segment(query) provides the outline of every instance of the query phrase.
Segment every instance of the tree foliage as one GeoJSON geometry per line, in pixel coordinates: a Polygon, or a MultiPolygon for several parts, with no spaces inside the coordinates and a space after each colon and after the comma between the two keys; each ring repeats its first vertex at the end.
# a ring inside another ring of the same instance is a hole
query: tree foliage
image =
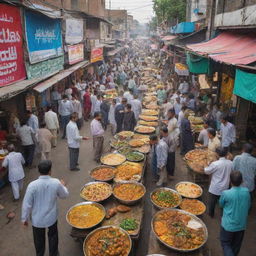
{"type": "Polygon", "coordinates": [[[154,10],[156,14],[159,23],[160,23],[164,21],[170,21],[181,22],[186,20],[186,0],[154,0],[154,10]]]}

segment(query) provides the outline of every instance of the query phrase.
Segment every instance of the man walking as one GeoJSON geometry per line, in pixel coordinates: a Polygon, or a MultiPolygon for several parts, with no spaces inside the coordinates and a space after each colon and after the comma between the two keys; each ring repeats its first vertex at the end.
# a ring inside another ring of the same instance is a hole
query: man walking
{"type": "Polygon", "coordinates": [[[225,190],[228,189],[230,181],[230,174],[233,170],[233,166],[232,161],[226,159],[227,153],[225,149],[220,147],[216,151],[219,157],[219,160],[215,161],[209,165],[209,166],[204,169],[205,174],[210,175],[211,175],[211,180],[209,190],[209,200],[208,204],[209,216],[213,218],[214,216],[215,206],[220,197],[221,193],[225,190]]]}
{"type": "Polygon", "coordinates": [[[113,99],[111,104],[110,107],[108,118],[109,123],[111,128],[111,132],[113,136],[115,135],[116,131],[116,126],[115,113],[115,109],[117,105],[116,100],[117,99],[113,99]]]}
{"type": "Polygon", "coordinates": [[[20,126],[17,130],[17,134],[21,141],[25,162],[25,166],[28,166],[30,169],[32,166],[34,156],[35,146],[34,140],[35,142],[35,134],[33,129],[27,125],[25,120],[24,119],[21,123],[21,128],[20,126]]]}
{"type": "Polygon", "coordinates": [[[103,150],[104,140],[104,130],[101,122],[102,116],[100,112],[95,112],[94,117],[94,118],[91,123],[91,133],[93,137],[93,147],[95,152],[94,156],[94,160],[97,162],[100,162],[100,158],[102,154],[103,150]]]}
{"type": "Polygon", "coordinates": [[[83,120],[82,121],[83,115],[81,102],[76,98],[78,97],[72,94],[72,98],[71,102],[73,106],[73,112],[77,113],[78,115],[77,125],[79,130],[81,129],[83,120]]]}
{"type": "Polygon", "coordinates": [[[39,124],[38,117],[31,112],[32,111],[27,110],[27,116],[28,118],[27,125],[32,128],[35,134],[37,134],[39,128],[39,124]]]}
{"type": "Polygon", "coordinates": [[[221,146],[227,150],[229,152],[233,151],[232,150],[232,145],[235,143],[236,139],[236,132],[235,127],[232,123],[228,122],[228,117],[226,116],[222,116],[221,119],[221,125],[220,129],[221,139],[221,146]]]}
{"type": "Polygon", "coordinates": [[[134,112],[135,118],[138,122],[139,116],[140,115],[142,110],[142,106],[141,102],[138,98],[138,97],[137,93],[135,96],[134,94],[134,98],[135,99],[131,100],[132,111],[134,112]]]}
{"type": "Polygon", "coordinates": [[[47,129],[51,132],[53,136],[52,141],[52,146],[55,147],[57,146],[57,136],[59,128],[59,123],[58,118],[56,113],[54,112],[53,111],[51,106],[50,105],[47,109],[47,112],[45,114],[45,118],[44,118],[46,126],[47,129]]]}
{"type": "Polygon", "coordinates": [[[175,168],[175,153],[177,146],[179,142],[179,135],[177,134],[168,134],[168,128],[164,127],[163,127],[161,131],[161,135],[163,140],[165,141],[168,147],[168,154],[166,167],[167,171],[167,174],[169,179],[173,179],[175,168]]]}
{"type": "Polygon", "coordinates": [[[63,199],[68,197],[69,193],[67,189],[63,180],[59,180],[51,177],[52,162],[48,160],[44,160],[38,165],[38,169],[40,174],[39,178],[28,185],[25,196],[23,202],[21,219],[24,226],[28,226],[28,220],[31,218],[33,230],[34,243],[36,251],[36,256],[43,256],[45,252],[45,232],[47,228],[48,230],[49,252],[49,256],[58,256],[58,240],[57,217],[58,213],[57,206],[57,199],[59,198],[63,199]]]}
{"type": "Polygon", "coordinates": [[[88,138],[81,136],[80,137],[79,131],[77,126],[78,114],[76,113],[72,113],[68,124],[66,130],[67,128],[67,141],[69,150],[70,170],[71,171],[79,171],[78,164],[79,153],[80,143],[81,140],[87,140],[88,138]]]}
{"type": "Polygon", "coordinates": [[[157,178],[158,175],[159,177],[159,179],[157,183],[155,184],[158,186],[162,186],[164,182],[165,184],[167,181],[167,175],[166,168],[168,153],[168,146],[165,141],[161,139],[159,142],[157,135],[153,135],[151,136],[150,137],[150,144],[153,148],[152,157],[152,163],[151,161],[154,176],[156,176],[153,178],[157,178]]]}
{"type": "Polygon", "coordinates": [[[68,124],[70,119],[70,115],[74,112],[73,110],[73,106],[71,102],[71,101],[68,100],[68,96],[66,95],[63,96],[63,100],[61,100],[59,104],[59,107],[58,111],[61,118],[61,123],[63,131],[63,134],[62,139],[65,139],[66,135],[66,130],[67,124],[68,124]]]}
{"type": "Polygon", "coordinates": [[[122,131],[123,129],[123,124],[125,109],[126,103],[127,105],[127,100],[126,98],[122,98],[121,104],[117,105],[115,109],[115,118],[117,126],[116,134],[117,133],[118,133],[122,131]]]}
{"type": "Polygon", "coordinates": [[[137,120],[136,122],[134,111],[133,113],[131,104],[127,104],[125,108],[125,110],[123,122],[123,130],[126,131],[134,131],[134,127],[136,126],[137,120]]]}
{"type": "Polygon", "coordinates": [[[256,158],[251,155],[253,151],[253,147],[251,144],[247,143],[243,146],[243,152],[242,154],[235,157],[233,161],[233,169],[241,172],[243,180],[242,186],[248,188],[248,189],[252,197],[253,192],[255,188],[256,165],[256,158]]]}
{"type": "Polygon", "coordinates": [[[250,197],[249,190],[246,188],[241,186],[242,182],[242,176],[239,171],[235,171],[231,173],[230,177],[232,188],[228,190],[223,191],[219,201],[221,209],[223,207],[223,214],[221,224],[220,239],[224,254],[224,256],[238,256],[242,243],[246,227],[248,214],[250,207],[250,197]]]}
{"type": "Polygon", "coordinates": [[[23,166],[25,163],[25,161],[21,153],[17,152],[15,152],[15,148],[13,144],[12,144],[8,146],[8,148],[9,154],[6,156],[2,164],[3,168],[8,168],[8,177],[11,184],[12,189],[14,198],[15,201],[19,200],[20,196],[20,191],[22,190],[23,186],[23,180],[25,176],[23,168],[23,166]]]}

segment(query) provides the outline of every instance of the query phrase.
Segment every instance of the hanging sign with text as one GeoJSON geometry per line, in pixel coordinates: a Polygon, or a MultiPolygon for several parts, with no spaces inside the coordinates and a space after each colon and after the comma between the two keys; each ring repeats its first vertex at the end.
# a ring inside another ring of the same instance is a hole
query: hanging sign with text
{"type": "Polygon", "coordinates": [[[26,75],[23,57],[22,36],[22,28],[21,23],[20,8],[4,4],[0,4],[0,87],[13,83],[17,81],[25,79],[26,75]]]}
{"type": "Polygon", "coordinates": [[[103,61],[103,49],[102,47],[100,48],[93,48],[91,51],[91,63],[94,63],[99,61],[103,61]]]}
{"type": "Polygon", "coordinates": [[[79,44],[75,45],[69,45],[68,48],[68,56],[69,64],[71,65],[81,61],[84,60],[84,48],[83,44],[79,44]]]}

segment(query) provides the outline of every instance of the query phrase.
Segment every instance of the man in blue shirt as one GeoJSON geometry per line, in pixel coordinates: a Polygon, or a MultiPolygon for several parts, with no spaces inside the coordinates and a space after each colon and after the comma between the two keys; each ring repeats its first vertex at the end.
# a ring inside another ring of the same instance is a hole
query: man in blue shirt
{"type": "Polygon", "coordinates": [[[242,183],[242,174],[238,171],[233,171],[230,175],[231,185],[232,183],[232,188],[228,190],[223,191],[219,201],[221,209],[223,207],[223,214],[221,224],[220,239],[224,254],[224,256],[237,256],[240,250],[242,243],[247,222],[248,213],[250,206],[250,195],[248,189],[239,185],[243,184],[242,183]]]}
{"type": "Polygon", "coordinates": [[[233,163],[233,169],[241,172],[243,180],[242,186],[248,188],[248,189],[252,197],[252,192],[254,191],[255,185],[256,165],[256,158],[252,156],[251,155],[253,150],[253,146],[251,144],[247,143],[243,146],[243,152],[242,154],[235,157],[233,163]]]}
{"type": "Polygon", "coordinates": [[[59,198],[63,199],[68,197],[69,193],[67,189],[63,180],[59,180],[51,177],[51,172],[52,162],[48,160],[39,162],[38,168],[40,175],[38,179],[30,183],[27,188],[25,196],[23,201],[21,219],[24,226],[28,226],[29,218],[32,222],[33,231],[34,243],[36,251],[36,256],[43,256],[45,252],[45,235],[46,229],[48,229],[49,251],[49,256],[55,256],[59,255],[58,250],[58,239],[57,218],[58,214],[57,203],[57,199],[59,198]]]}

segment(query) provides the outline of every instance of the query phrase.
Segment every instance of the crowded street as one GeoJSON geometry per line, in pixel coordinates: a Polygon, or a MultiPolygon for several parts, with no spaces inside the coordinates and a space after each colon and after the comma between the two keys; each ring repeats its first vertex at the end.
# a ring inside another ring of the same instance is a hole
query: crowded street
{"type": "MultiPolygon", "coordinates": [[[[254,37],[243,31],[222,31],[213,35],[213,23],[209,28],[210,36],[200,27],[207,18],[198,18],[205,13],[191,3],[181,0],[172,5],[167,1],[156,0],[149,5],[136,7],[135,10],[150,6],[151,20],[144,24],[146,18],[140,17],[141,24],[128,11],[136,16],[132,9],[124,10],[116,9],[103,1],[86,9],[70,11],[66,5],[62,13],[57,7],[27,3],[12,6],[7,3],[0,3],[0,40],[4,50],[0,50],[0,243],[0,256],[47,256],[186,256],[254,256],[256,234],[255,230],[256,134],[256,100],[253,86],[256,76],[254,67],[256,46],[254,37]],[[27,49],[23,51],[21,15],[24,19],[27,49]],[[188,20],[175,25],[170,17],[185,20],[185,13],[188,20]],[[99,25],[100,41],[92,39],[96,36],[95,24],[99,25]],[[167,7],[178,8],[179,12],[161,12],[167,7]],[[11,35],[16,28],[17,36],[11,35]]],[[[210,11],[212,16],[216,10],[212,3],[210,11]]],[[[216,11],[215,23],[219,17],[216,11]]]]}

